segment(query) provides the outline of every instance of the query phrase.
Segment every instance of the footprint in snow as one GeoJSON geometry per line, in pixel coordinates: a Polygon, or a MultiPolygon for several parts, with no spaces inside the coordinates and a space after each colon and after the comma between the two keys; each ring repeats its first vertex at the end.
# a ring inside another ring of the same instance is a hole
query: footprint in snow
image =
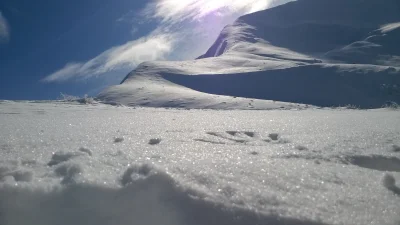
{"type": "Polygon", "coordinates": [[[57,152],[53,153],[51,159],[48,163],[47,165],[51,167],[68,161],[72,159],[84,156],[92,156],[92,152],[88,149],[84,148],[80,148],[79,151],[75,152],[57,152]]]}
{"type": "Polygon", "coordinates": [[[281,138],[280,134],[276,133],[272,133],[268,135],[268,138],[262,138],[257,132],[243,131],[228,131],[224,132],[206,132],[206,138],[195,139],[193,140],[200,142],[204,142],[214,144],[219,144],[223,145],[228,144],[238,145],[257,144],[262,146],[274,143],[279,144],[291,143],[287,139],[281,138]]]}
{"type": "Polygon", "coordinates": [[[392,147],[392,151],[398,153],[400,153],[400,146],[396,145],[393,145],[392,147]]]}
{"type": "Polygon", "coordinates": [[[383,186],[394,193],[394,194],[399,195],[400,195],[400,188],[396,186],[396,179],[392,176],[394,175],[389,174],[385,174],[382,180],[382,182],[383,186]]]}
{"type": "Polygon", "coordinates": [[[115,138],[114,139],[114,143],[120,143],[124,141],[124,138],[122,137],[117,137],[115,138]]]}
{"type": "Polygon", "coordinates": [[[151,145],[157,145],[161,143],[162,139],[158,138],[154,138],[156,139],[150,139],[148,144],[151,145]]]}
{"type": "Polygon", "coordinates": [[[54,169],[54,173],[61,178],[61,184],[66,185],[70,184],[74,184],[79,176],[83,171],[82,166],[78,163],[73,162],[73,159],[84,157],[91,157],[93,154],[91,150],[87,148],[81,147],[78,151],[74,152],[54,152],[50,160],[47,165],[54,169]]]}
{"type": "Polygon", "coordinates": [[[380,171],[389,172],[400,172],[400,159],[396,157],[389,157],[377,155],[368,156],[356,155],[357,156],[353,156],[347,157],[347,161],[351,164],[364,168],[369,169],[380,171]]]}

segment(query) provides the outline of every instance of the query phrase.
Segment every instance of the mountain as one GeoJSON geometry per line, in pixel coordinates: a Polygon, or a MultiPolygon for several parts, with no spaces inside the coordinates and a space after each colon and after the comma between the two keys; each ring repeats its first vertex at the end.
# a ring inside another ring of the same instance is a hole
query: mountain
{"type": "Polygon", "coordinates": [[[393,23],[382,27],[368,34],[366,38],[352,43],[341,48],[333,50],[327,53],[326,56],[330,58],[342,61],[349,63],[358,63],[371,64],[393,66],[400,67],[400,46],[398,43],[400,39],[400,23],[393,23]]]}
{"type": "Polygon", "coordinates": [[[110,87],[98,95],[98,99],[108,103],[136,106],[232,109],[250,109],[303,108],[312,105],[326,107],[352,105],[362,108],[377,108],[389,102],[400,102],[400,48],[397,42],[400,35],[400,2],[396,0],[379,1],[375,0],[299,0],[269,9],[240,17],[234,24],[225,27],[216,41],[205,54],[195,60],[176,62],[151,62],[143,63],[126,77],[121,85],[110,87]]]}

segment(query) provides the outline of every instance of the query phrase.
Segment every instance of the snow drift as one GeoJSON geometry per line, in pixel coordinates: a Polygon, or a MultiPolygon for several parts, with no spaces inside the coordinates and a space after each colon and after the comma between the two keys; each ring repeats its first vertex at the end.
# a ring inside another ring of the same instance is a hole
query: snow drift
{"type": "Polygon", "coordinates": [[[35,187],[22,183],[17,183],[22,187],[17,187],[10,181],[0,185],[0,198],[4,204],[0,204],[0,212],[4,215],[0,219],[1,224],[10,225],[37,224],[50,225],[58,224],[67,225],[73,224],[78,225],[107,225],[111,224],[166,225],[230,225],[261,224],[266,223],[271,224],[300,225],[321,225],[323,224],[301,219],[280,217],[272,214],[260,213],[248,208],[225,204],[207,199],[207,194],[195,189],[185,188],[164,171],[147,164],[138,164],[131,167],[126,170],[120,180],[122,187],[118,188],[92,184],[71,184],[64,186],[35,187]]]}
{"type": "Polygon", "coordinates": [[[342,106],[351,104],[363,108],[377,108],[388,102],[400,102],[400,51],[397,42],[399,38],[400,4],[397,0],[380,1],[374,0],[300,0],[273,8],[241,17],[233,24],[226,27],[216,41],[205,54],[193,61],[144,63],[126,77],[121,85],[111,87],[99,94],[98,99],[109,103],[131,105],[196,108],[255,109],[292,108],[293,104],[287,102],[325,106],[342,106]],[[280,101],[277,106],[274,101],[280,101]]]}
{"type": "Polygon", "coordinates": [[[259,225],[263,224],[284,225],[329,225],[352,224],[397,225],[400,220],[400,142],[399,138],[400,128],[399,111],[391,109],[367,110],[322,109],[254,111],[232,110],[188,110],[118,107],[100,104],[94,105],[83,105],[72,102],[0,102],[0,225],[7,225],[133,225],[259,225]]]}

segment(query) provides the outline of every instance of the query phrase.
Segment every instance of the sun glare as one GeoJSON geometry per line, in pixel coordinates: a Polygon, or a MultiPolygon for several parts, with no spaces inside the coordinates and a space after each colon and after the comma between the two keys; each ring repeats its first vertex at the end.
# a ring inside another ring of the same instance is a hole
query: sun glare
{"type": "Polygon", "coordinates": [[[157,3],[157,14],[168,15],[163,18],[169,19],[173,17],[185,16],[189,15],[192,19],[199,19],[209,14],[215,12],[224,13],[234,13],[238,12],[249,13],[265,9],[270,5],[271,0],[159,0],[157,3]]]}

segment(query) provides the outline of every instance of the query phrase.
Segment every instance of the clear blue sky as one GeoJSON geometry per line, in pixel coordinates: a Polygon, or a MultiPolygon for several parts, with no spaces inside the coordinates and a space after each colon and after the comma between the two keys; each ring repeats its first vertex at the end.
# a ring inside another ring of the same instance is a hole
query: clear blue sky
{"type": "Polygon", "coordinates": [[[205,52],[224,26],[243,14],[267,8],[273,0],[134,0],[71,0],[67,1],[57,0],[0,0],[0,99],[14,100],[19,99],[56,99],[62,93],[81,96],[85,94],[94,95],[109,85],[118,84],[124,76],[142,62],[150,60],[168,60],[191,59],[205,52]]]}

